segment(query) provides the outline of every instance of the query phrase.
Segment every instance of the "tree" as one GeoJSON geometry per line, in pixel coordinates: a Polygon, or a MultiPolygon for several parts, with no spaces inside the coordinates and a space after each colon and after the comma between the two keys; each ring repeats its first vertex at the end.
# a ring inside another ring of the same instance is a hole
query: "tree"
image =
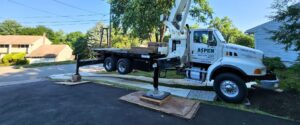
{"type": "Polygon", "coordinates": [[[78,42],[80,38],[85,38],[86,35],[79,31],[75,32],[72,32],[66,35],[66,43],[72,47],[74,49],[76,48],[74,47],[76,42],[78,42]]]}
{"type": "Polygon", "coordinates": [[[221,18],[217,17],[213,19],[212,19],[209,25],[210,28],[215,28],[219,30],[222,34],[227,42],[234,42],[234,39],[241,34],[243,33],[237,29],[233,24],[231,20],[227,17],[221,18]]]}
{"type": "Polygon", "coordinates": [[[199,29],[200,28],[199,24],[194,24],[190,26],[190,29],[199,29]]]}
{"type": "Polygon", "coordinates": [[[23,26],[14,20],[5,20],[4,22],[0,23],[0,35],[15,35],[19,33],[22,27],[23,26]]]}
{"type": "Polygon", "coordinates": [[[226,17],[222,18],[216,17],[210,21],[209,28],[215,28],[219,30],[222,34],[227,42],[232,43],[249,47],[254,48],[254,37],[250,35],[247,35],[242,32],[237,28],[235,27],[229,17],[226,17]]]}
{"type": "Polygon", "coordinates": [[[241,34],[239,36],[238,35],[234,41],[236,41],[233,43],[240,45],[249,47],[254,48],[254,36],[251,35],[241,34]]]}
{"type": "Polygon", "coordinates": [[[130,36],[130,35],[119,33],[114,30],[112,32],[113,37],[112,35],[112,46],[116,48],[126,48],[135,47],[139,45],[140,41],[136,38],[130,36]]]}
{"type": "Polygon", "coordinates": [[[47,37],[48,38],[54,43],[60,43],[57,41],[55,41],[59,39],[57,38],[56,38],[58,34],[54,34],[56,33],[51,29],[41,25],[40,26],[32,27],[23,27],[20,31],[19,35],[37,35],[41,36],[45,33],[47,37]]]}
{"type": "Polygon", "coordinates": [[[62,30],[58,30],[60,31],[54,32],[54,37],[52,39],[53,44],[66,44],[70,46],[71,45],[66,42],[66,37],[63,31],[62,30]]]}
{"type": "Polygon", "coordinates": [[[78,38],[74,44],[73,48],[74,46],[74,49],[73,54],[77,55],[78,53],[79,57],[79,58],[83,59],[90,58],[91,56],[91,52],[88,46],[88,42],[87,42],[88,40],[86,36],[82,36],[78,38]]]}
{"type": "MultiPolygon", "coordinates": [[[[168,14],[170,9],[175,1],[173,0],[111,0],[112,12],[113,16],[112,19],[113,25],[115,29],[123,31],[125,33],[130,30],[130,34],[131,36],[140,38],[142,40],[151,39],[151,35],[155,34],[156,41],[159,42],[163,41],[164,34],[166,27],[160,20],[160,15],[164,14],[168,14]]],[[[195,1],[190,12],[192,17],[199,20],[203,22],[207,19],[204,17],[210,17],[212,14],[212,9],[208,6],[208,2],[205,0],[195,0],[195,1]]]]}
{"type": "MultiPolygon", "coordinates": [[[[102,22],[98,22],[94,27],[89,30],[88,29],[87,35],[88,41],[87,41],[90,46],[98,46],[100,45],[101,37],[101,32],[102,28],[105,28],[105,26],[102,22]]],[[[106,45],[107,42],[106,37],[107,39],[106,35],[107,37],[106,31],[102,31],[106,34],[103,34],[102,44],[103,45],[101,46],[106,45]]]]}
{"type": "Polygon", "coordinates": [[[278,30],[272,31],[270,32],[273,34],[272,39],[277,41],[280,43],[284,44],[286,50],[290,48],[291,48],[294,44],[295,48],[294,50],[299,51],[300,49],[300,3],[299,3],[292,5],[290,5],[296,2],[295,0],[275,0],[275,1],[272,6],[272,8],[276,10],[275,13],[275,15],[271,16],[271,18],[278,22],[282,23],[278,30]]]}

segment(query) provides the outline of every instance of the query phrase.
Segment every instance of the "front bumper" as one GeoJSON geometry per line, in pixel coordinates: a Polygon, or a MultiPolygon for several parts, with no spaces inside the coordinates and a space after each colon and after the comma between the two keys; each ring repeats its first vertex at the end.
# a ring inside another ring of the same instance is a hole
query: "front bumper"
{"type": "Polygon", "coordinates": [[[268,89],[278,89],[279,88],[279,84],[280,80],[278,79],[274,80],[262,80],[258,82],[260,83],[256,86],[263,88],[268,89]]]}
{"type": "Polygon", "coordinates": [[[258,81],[258,84],[253,85],[253,87],[257,87],[266,89],[270,89],[274,90],[279,88],[279,85],[280,81],[276,75],[275,73],[268,71],[266,75],[264,76],[252,76],[251,79],[255,81],[258,81]]]}

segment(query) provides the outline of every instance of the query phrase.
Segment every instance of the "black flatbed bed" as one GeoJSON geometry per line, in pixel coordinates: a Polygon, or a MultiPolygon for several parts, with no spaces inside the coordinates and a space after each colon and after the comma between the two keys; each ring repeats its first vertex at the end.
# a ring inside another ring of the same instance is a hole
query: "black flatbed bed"
{"type": "Polygon", "coordinates": [[[151,49],[147,48],[137,48],[127,49],[109,48],[93,48],[95,49],[91,49],[99,55],[97,56],[105,56],[103,57],[111,56],[124,57],[134,59],[132,58],[138,59],[142,59],[151,60],[159,58],[165,57],[165,55],[159,54],[151,49]]]}

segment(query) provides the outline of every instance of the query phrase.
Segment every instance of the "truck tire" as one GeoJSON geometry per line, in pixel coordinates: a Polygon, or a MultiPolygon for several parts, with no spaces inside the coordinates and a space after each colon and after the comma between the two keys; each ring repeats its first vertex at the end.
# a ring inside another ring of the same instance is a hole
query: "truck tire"
{"type": "Polygon", "coordinates": [[[129,59],[123,58],[121,59],[119,59],[117,65],[117,70],[119,74],[126,74],[130,73],[133,69],[132,68],[131,61],[129,59]]]}
{"type": "Polygon", "coordinates": [[[116,67],[117,59],[113,57],[107,57],[106,59],[105,57],[104,64],[103,65],[105,69],[107,72],[111,72],[116,70],[116,67]]]}
{"type": "Polygon", "coordinates": [[[223,101],[231,103],[240,103],[245,100],[246,97],[248,92],[246,84],[244,80],[238,76],[234,74],[230,73],[225,73],[218,75],[214,81],[214,89],[217,94],[223,101]]]}

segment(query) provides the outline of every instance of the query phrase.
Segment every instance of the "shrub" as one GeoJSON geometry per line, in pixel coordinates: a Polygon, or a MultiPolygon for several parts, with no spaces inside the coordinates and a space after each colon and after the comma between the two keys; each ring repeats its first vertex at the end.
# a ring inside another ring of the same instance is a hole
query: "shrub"
{"type": "Polygon", "coordinates": [[[266,66],[268,70],[273,70],[271,71],[277,70],[281,70],[286,69],[286,66],[282,63],[280,58],[278,57],[274,57],[276,58],[264,58],[263,62],[266,66]]]}
{"type": "Polygon", "coordinates": [[[2,59],[2,63],[6,64],[10,64],[11,63],[16,64],[18,61],[25,60],[25,55],[27,54],[23,53],[16,53],[12,54],[9,54],[5,55],[2,59]]]}
{"type": "Polygon", "coordinates": [[[16,63],[16,65],[25,65],[30,64],[30,61],[28,60],[18,60],[16,63]]]}
{"type": "Polygon", "coordinates": [[[276,71],[276,74],[279,76],[280,80],[280,87],[286,90],[295,90],[299,92],[300,92],[300,71],[299,73],[300,69],[300,64],[295,64],[297,65],[294,65],[285,70],[280,70],[276,71]]]}
{"type": "Polygon", "coordinates": [[[23,60],[25,59],[25,55],[27,54],[24,53],[15,53],[17,54],[13,54],[12,57],[12,61],[13,63],[17,63],[18,61],[23,60]]]}
{"type": "Polygon", "coordinates": [[[11,63],[12,59],[12,54],[9,54],[5,55],[2,59],[2,63],[7,64],[11,63]]]}

